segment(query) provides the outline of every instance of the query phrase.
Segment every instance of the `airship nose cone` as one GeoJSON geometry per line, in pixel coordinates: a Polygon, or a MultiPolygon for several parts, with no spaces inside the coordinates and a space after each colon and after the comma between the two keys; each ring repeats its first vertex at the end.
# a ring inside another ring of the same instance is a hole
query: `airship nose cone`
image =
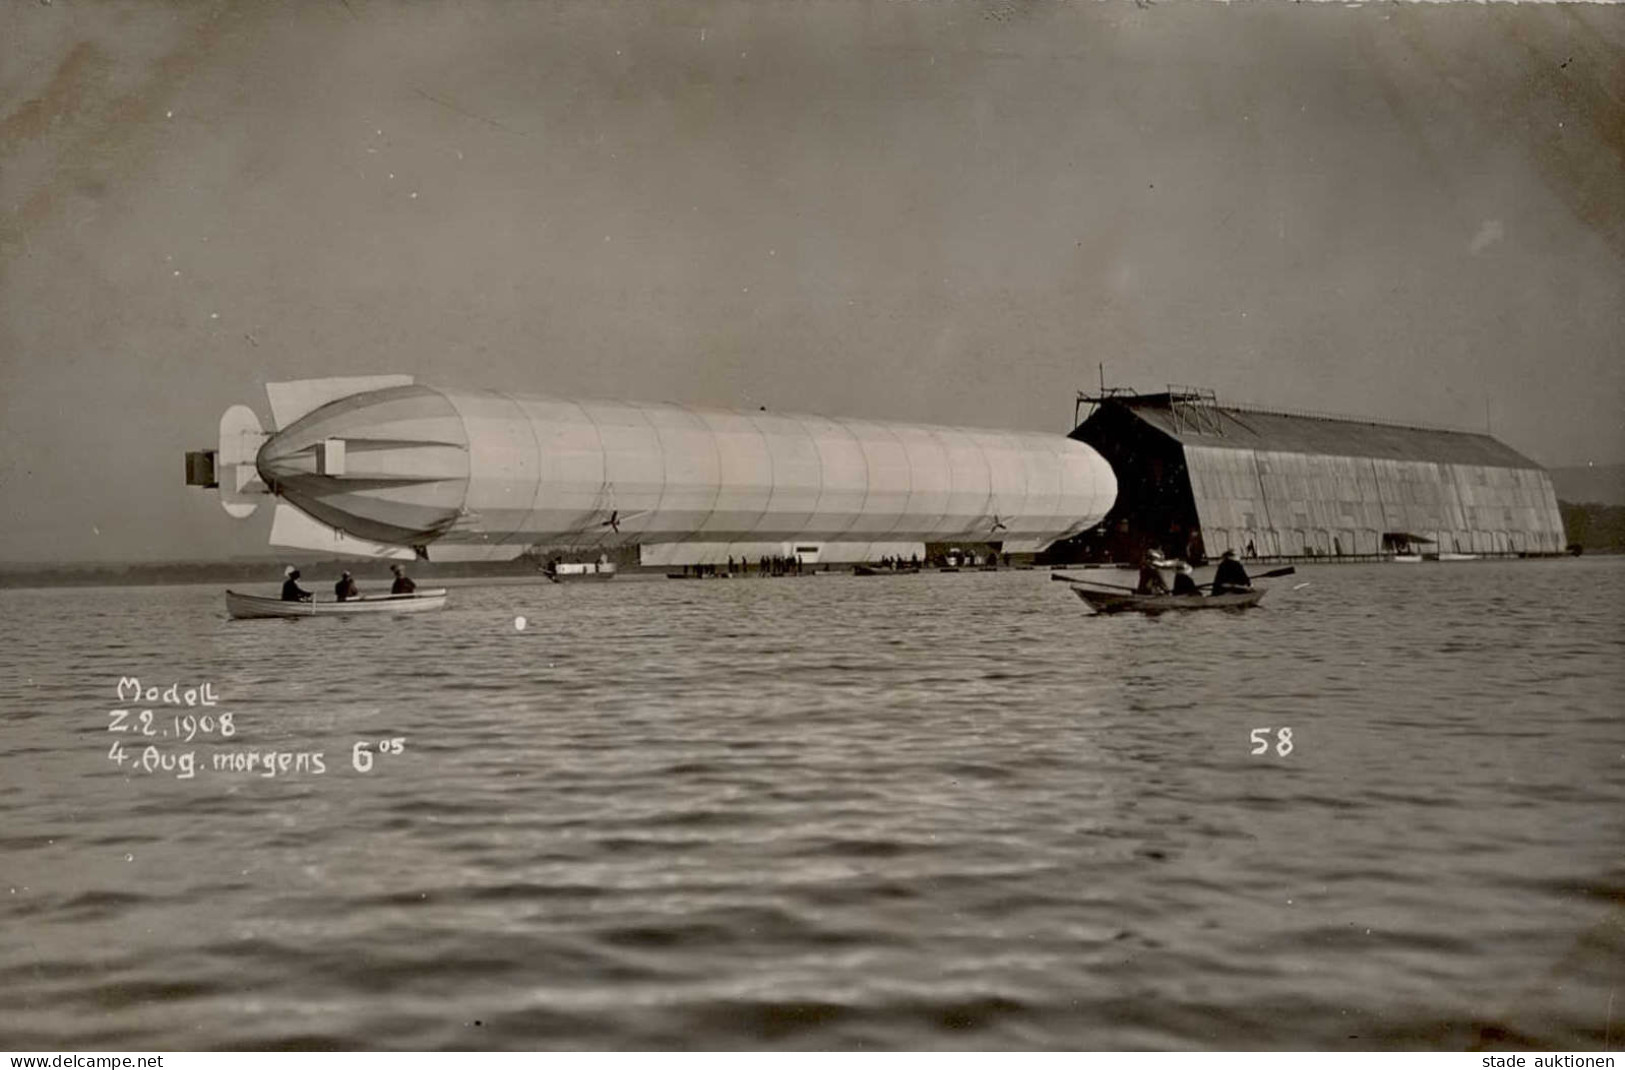
{"type": "Polygon", "coordinates": [[[418,545],[444,534],[456,520],[466,500],[469,478],[468,436],[464,422],[450,403],[432,388],[413,385],[351,395],[317,409],[267,439],[256,457],[256,468],[267,486],[305,513],[330,526],[358,538],[398,545],[418,545]]]}

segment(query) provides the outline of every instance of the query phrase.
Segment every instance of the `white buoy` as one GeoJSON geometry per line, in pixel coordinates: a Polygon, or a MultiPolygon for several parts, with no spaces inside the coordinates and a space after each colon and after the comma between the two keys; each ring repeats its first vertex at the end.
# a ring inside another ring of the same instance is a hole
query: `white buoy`
{"type": "Polygon", "coordinates": [[[517,631],[522,631],[526,628],[527,622],[525,617],[521,615],[514,617],[514,626],[517,631]]]}

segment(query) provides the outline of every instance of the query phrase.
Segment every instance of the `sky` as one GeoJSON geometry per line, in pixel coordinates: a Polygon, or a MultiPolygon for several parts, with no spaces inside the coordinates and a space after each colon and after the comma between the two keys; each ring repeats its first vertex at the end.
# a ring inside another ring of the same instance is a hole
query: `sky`
{"type": "Polygon", "coordinates": [[[1154,0],[759,0],[707,3],[331,0],[277,4],[53,1],[0,6],[0,554],[11,562],[207,559],[267,553],[268,511],[233,522],[208,491],[183,486],[183,451],[214,447],[219,413],[240,401],[267,415],[265,381],[401,372],[432,384],[1066,433],[1077,389],[1111,386],[1207,386],[1225,400],[1484,430],[1551,467],[1625,461],[1625,9],[1598,5],[1242,3],[1154,0]]]}

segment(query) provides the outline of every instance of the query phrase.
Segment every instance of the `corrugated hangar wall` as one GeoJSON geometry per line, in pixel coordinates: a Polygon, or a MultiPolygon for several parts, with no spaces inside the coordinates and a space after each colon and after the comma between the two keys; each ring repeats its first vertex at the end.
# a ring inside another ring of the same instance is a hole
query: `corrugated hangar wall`
{"type": "Polygon", "coordinates": [[[1564,549],[1564,531],[1549,477],[1539,470],[1186,445],[1184,454],[1205,548],[1211,556],[1227,549],[1264,556],[1371,555],[1385,551],[1384,534],[1405,533],[1428,539],[1441,551],[1471,553],[1556,553],[1564,549]]]}
{"type": "Polygon", "coordinates": [[[1388,424],[1374,421],[1218,405],[1211,392],[1172,388],[1165,394],[1118,394],[1082,399],[1098,403],[1095,412],[1072,434],[1101,450],[1116,471],[1121,493],[1093,548],[1119,557],[1153,547],[1175,554],[1189,553],[1194,538],[1209,557],[1228,550],[1261,556],[1363,556],[1391,553],[1404,546],[1425,551],[1484,554],[1559,553],[1565,548],[1565,533],[1550,478],[1538,465],[1487,434],[1388,424]]]}

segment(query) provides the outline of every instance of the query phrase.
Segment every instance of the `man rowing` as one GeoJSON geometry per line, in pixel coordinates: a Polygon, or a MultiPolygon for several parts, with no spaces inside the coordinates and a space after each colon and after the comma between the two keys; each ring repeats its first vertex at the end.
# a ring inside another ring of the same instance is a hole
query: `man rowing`
{"type": "Polygon", "coordinates": [[[1232,550],[1227,549],[1223,553],[1212,584],[1213,594],[1218,595],[1229,593],[1237,593],[1251,590],[1250,578],[1232,550]]]}
{"type": "Polygon", "coordinates": [[[281,594],[281,601],[291,602],[312,601],[314,597],[312,593],[301,588],[297,582],[301,575],[300,571],[292,566],[286,566],[284,572],[285,578],[281,594]]]}
{"type": "Polygon", "coordinates": [[[1156,564],[1156,559],[1153,554],[1148,552],[1142,559],[1136,593],[1142,595],[1168,595],[1168,588],[1156,564]]]}
{"type": "Polygon", "coordinates": [[[1172,594],[1176,596],[1201,596],[1201,591],[1194,582],[1192,566],[1188,562],[1182,561],[1178,563],[1172,590],[1172,594]]]}

